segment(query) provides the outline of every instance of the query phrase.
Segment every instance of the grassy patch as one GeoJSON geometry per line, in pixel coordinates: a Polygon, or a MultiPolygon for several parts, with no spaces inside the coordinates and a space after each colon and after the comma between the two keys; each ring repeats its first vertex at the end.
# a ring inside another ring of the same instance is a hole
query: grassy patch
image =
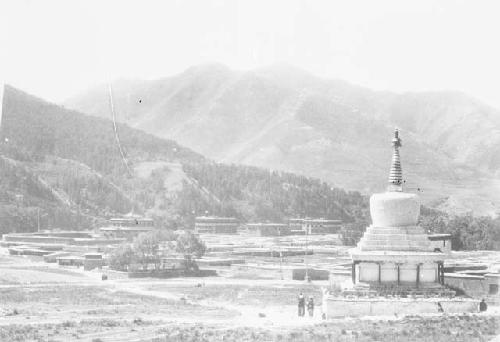
{"type": "Polygon", "coordinates": [[[168,305],[181,304],[177,301],[133,294],[126,292],[111,292],[104,288],[89,286],[76,286],[67,285],[63,286],[31,287],[23,287],[0,289],[0,303],[30,303],[34,302],[38,303],[56,305],[149,305],[153,304],[168,305]]]}
{"type": "Polygon", "coordinates": [[[343,342],[407,341],[414,342],[473,342],[486,341],[500,332],[499,326],[500,318],[476,315],[466,315],[462,316],[444,316],[432,318],[410,317],[397,321],[377,321],[353,320],[323,323],[298,329],[271,330],[258,328],[250,328],[220,329],[201,325],[191,326],[176,326],[159,329],[157,334],[162,336],[151,340],[155,342],[167,342],[196,341],[213,342],[217,341],[252,342],[263,341],[318,342],[336,341],[343,342]]]}
{"type": "Polygon", "coordinates": [[[136,325],[146,326],[153,324],[151,321],[145,321],[141,320],[138,324],[136,321],[129,322],[122,319],[117,320],[109,319],[94,320],[66,321],[56,324],[39,324],[27,325],[13,324],[4,326],[0,326],[0,341],[47,341],[47,339],[61,341],[72,341],[83,335],[91,333],[112,331],[117,328],[128,327],[136,325]]]}
{"type": "Polygon", "coordinates": [[[105,288],[90,286],[67,286],[21,287],[0,289],[0,301],[4,308],[11,310],[15,308],[20,314],[35,317],[60,317],[63,312],[73,315],[86,315],[82,317],[114,316],[121,317],[132,317],[136,314],[154,314],[166,317],[175,317],[181,315],[200,318],[207,317],[223,319],[234,316],[234,312],[218,307],[203,308],[199,305],[186,303],[182,301],[137,294],[121,291],[111,291],[105,288]]]}

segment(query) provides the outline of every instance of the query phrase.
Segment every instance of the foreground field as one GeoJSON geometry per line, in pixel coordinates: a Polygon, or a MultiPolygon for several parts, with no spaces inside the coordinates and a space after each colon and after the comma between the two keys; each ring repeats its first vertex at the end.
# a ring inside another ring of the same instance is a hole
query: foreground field
{"type": "Polygon", "coordinates": [[[466,316],[412,317],[407,317],[403,319],[383,321],[379,320],[363,320],[357,319],[318,324],[299,329],[275,329],[241,328],[224,330],[206,326],[163,328],[157,332],[166,334],[164,337],[153,339],[158,342],[163,341],[175,342],[188,341],[239,341],[243,342],[272,341],[306,342],[317,341],[355,341],[359,342],[392,341],[402,341],[419,342],[423,341],[464,342],[486,341],[499,333],[499,325],[500,321],[498,317],[478,316],[466,316]]]}
{"type": "Polygon", "coordinates": [[[131,321],[107,319],[95,320],[65,321],[61,323],[28,324],[16,325],[12,324],[0,327],[0,340],[5,341],[103,341],[131,341],[174,342],[200,341],[207,342],[225,341],[244,342],[276,341],[305,342],[317,341],[360,342],[393,341],[427,342],[431,341],[450,342],[471,342],[488,341],[499,333],[499,317],[459,315],[458,316],[424,317],[407,317],[397,320],[373,320],[347,319],[340,321],[310,325],[300,328],[268,328],[246,327],[227,328],[220,325],[185,324],[179,323],[174,324],[161,321],[147,321],[137,318],[131,321]]]}
{"type": "Polygon", "coordinates": [[[0,255],[0,341],[87,341],[91,342],[128,341],[149,341],[166,342],[203,341],[207,342],[224,341],[290,341],[294,342],[335,341],[357,341],[361,342],[390,341],[413,341],[417,342],[448,341],[486,341],[500,333],[500,318],[493,307],[488,314],[468,315],[432,315],[425,317],[380,317],[376,319],[344,319],[326,322],[321,317],[321,290],[328,282],[314,282],[310,284],[302,282],[265,279],[238,279],[222,277],[198,279],[129,279],[120,274],[107,272],[110,280],[102,281],[99,272],[87,272],[74,268],[61,268],[31,259],[0,255]],[[299,292],[313,296],[317,304],[314,317],[297,317],[295,299],[299,292]]]}

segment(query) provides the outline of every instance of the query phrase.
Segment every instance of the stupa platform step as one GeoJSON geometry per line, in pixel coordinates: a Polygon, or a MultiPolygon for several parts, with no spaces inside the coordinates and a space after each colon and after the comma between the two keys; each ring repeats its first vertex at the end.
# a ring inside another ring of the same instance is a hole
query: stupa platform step
{"type": "Polygon", "coordinates": [[[425,234],[424,228],[417,226],[395,227],[384,227],[370,226],[366,228],[366,233],[377,234],[404,234],[408,235],[417,234],[425,234]]]}
{"type": "Polygon", "coordinates": [[[451,298],[457,295],[455,291],[445,286],[438,283],[423,283],[417,286],[413,283],[409,284],[386,283],[380,284],[376,282],[370,283],[365,282],[356,284],[353,288],[345,289],[342,293],[343,296],[386,296],[406,298],[409,297],[438,297],[451,298]]]}
{"type": "Polygon", "coordinates": [[[407,241],[421,241],[426,242],[428,245],[430,242],[427,235],[425,234],[414,234],[410,235],[406,234],[378,234],[366,233],[363,237],[364,240],[389,240],[387,239],[398,241],[398,240],[407,241]]]}

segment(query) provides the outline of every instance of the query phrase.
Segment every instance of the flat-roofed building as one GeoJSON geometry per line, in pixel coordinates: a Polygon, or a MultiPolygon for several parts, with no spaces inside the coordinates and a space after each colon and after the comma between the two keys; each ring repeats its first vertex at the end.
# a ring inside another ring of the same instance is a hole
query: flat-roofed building
{"type": "Polygon", "coordinates": [[[288,224],[276,223],[250,223],[246,225],[246,232],[251,235],[262,236],[281,236],[290,235],[290,230],[288,224]]]}
{"type": "Polygon", "coordinates": [[[342,225],[342,221],[340,220],[329,219],[325,219],[319,218],[321,219],[304,219],[302,225],[302,229],[308,234],[336,234],[340,233],[342,225]]]}
{"type": "Polygon", "coordinates": [[[103,256],[102,254],[98,253],[88,253],[84,254],[84,270],[91,270],[96,268],[101,269],[104,263],[103,256]]]}
{"type": "Polygon", "coordinates": [[[57,258],[57,263],[61,266],[78,266],[76,267],[84,266],[85,258],[80,256],[69,255],[67,256],[62,256],[57,258]]]}
{"type": "Polygon", "coordinates": [[[128,240],[131,240],[139,234],[149,232],[155,230],[154,223],[153,219],[149,218],[142,217],[129,215],[125,217],[119,218],[111,218],[109,221],[109,225],[104,227],[99,228],[101,232],[107,239],[119,239],[124,238],[128,240]]]}
{"type": "Polygon", "coordinates": [[[239,221],[235,218],[231,217],[202,216],[201,216],[195,218],[195,232],[198,234],[237,234],[237,230],[239,225],[239,221]]]}
{"type": "Polygon", "coordinates": [[[111,218],[109,221],[110,225],[116,227],[154,227],[154,220],[150,218],[136,217],[125,217],[123,218],[111,218]]]}
{"type": "Polygon", "coordinates": [[[450,253],[451,251],[452,246],[451,239],[451,234],[431,234],[433,235],[428,235],[428,239],[429,239],[434,250],[436,251],[438,250],[444,253],[450,253]]]}
{"type": "Polygon", "coordinates": [[[105,227],[101,227],[100,230],[103,235],[108,239],[126,239],[130,241],[139,234],[153,231],[156,229],[153,227],[132,227],[109,226],[105,227]]]}
{"type": "Polygon", "coordinates": [[[294,232],[302,231],[303,229],[303,225],[304,219],[302,218],[292,218],[288,220],[288,225],[291,231],[294,232]]]}

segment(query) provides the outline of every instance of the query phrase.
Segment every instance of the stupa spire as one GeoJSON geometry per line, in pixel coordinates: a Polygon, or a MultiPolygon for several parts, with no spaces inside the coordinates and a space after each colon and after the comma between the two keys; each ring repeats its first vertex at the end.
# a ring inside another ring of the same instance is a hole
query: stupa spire
{"type": "Polygon", "coordinates": [[[400,157],[399,153],[399,149],[402,145],[401,140],[399,137],[399,132],[396,127],[394,134],[394,138],[392,140],[393,149],[393,153],[390,171],[388,182],[389,184],[388,191],[399,191],[399,192],[403,191],[402,184],[403,186],[402,171],[400,157]]]}

